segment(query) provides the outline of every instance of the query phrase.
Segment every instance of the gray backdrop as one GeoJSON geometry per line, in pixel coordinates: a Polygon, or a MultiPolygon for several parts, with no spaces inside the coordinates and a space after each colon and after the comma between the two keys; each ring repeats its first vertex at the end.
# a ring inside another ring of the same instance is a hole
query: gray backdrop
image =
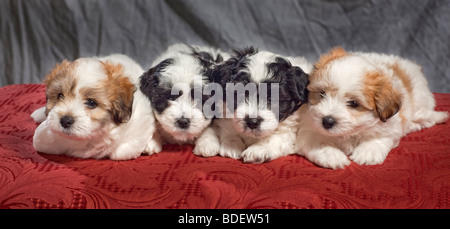
{"type": "Polygon", "coordinates": [[[148,68],[153,59],[169,45],[178,42],[192,44],[216,46],[226,51],[236,48],[252,45],[284,55],[303,55],[313,62],[323,53],[338,44],[349,50],[381,52],[403,56],[421,64],[433,92],[450,93],[450,0],[245,0],[66,0],[0,0],[0,86],[22,83],[40,83],[55,63],[67,59],[72,60],[80,57],[118,53],[126,54],[137,60],[144,68],[148,68]]]}

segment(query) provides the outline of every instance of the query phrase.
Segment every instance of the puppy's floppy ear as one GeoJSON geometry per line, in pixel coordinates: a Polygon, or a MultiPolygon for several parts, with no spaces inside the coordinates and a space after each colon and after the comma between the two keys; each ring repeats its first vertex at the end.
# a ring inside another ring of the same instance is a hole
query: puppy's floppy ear
{"type": "Polygon", "coordinates": [[[150,69],[141,76],[140,77],[140,89],[144,95],[145,95],[150,98],[152,93],[159,83],[159,79],[161,75],[161,72],[164,71],[165,67],[174,63],[174,60],[170,58],[164,60],[157,65],[150,69]]]}
{"type": "Polygon", "coordinates": [[[294,100],[298,103],[296,104],[299,105],[306,103],[308,100],[308,93],[307,86],[309,82],[308,77],[308,76],[300,67],[294,66],[289,69],[288,74],[288,87],[290,92],[293,96],[294,100]]]}
{"type": "Polygon", "coordinates": [[[319,69],[321,68],[331,61],[335,60],[341,57],[348,55],[348,53],[341,47],[339,46],[332,49],[327,53],[320,56],[319,60],[315,63],[314,67],[317,69],[319,69]]]}
{"type": "Polygon", "coordinates": [[[369,102],[372,97],[372,105],[374,108],[375,112],[382,122],[386,122],[386,120],[395,115],[400,109],[402,105],[402,97],[400,93],[394,90],[391,82],[384,76],[378,72],[374,72],[366,75],[366,82],[367,88],[365,92],[366,96],[369,96],[369,102]]]}
{"type": "Polygon", "coordinates": [[[124,76],[123,66],[119,64],[114,64],[107,62],[102,62],[105,71],[107,75],[107,79],[103,81],[103,86],[108,96],[108,100],[112,102],[111,103],[110,111],[113,121],[117,124],[119,124],[127,122],[131,116],[135,87],[133,83],[131,83],[128,77],[124,76]]]}
{"type": "Polygon", "coordinates": [[[400,94],[392,89],[391,85],[380,89],[379,91],[375,93],[375,95],[376,111],[381,121],[385,122],[387,119],[395,115],[400,109],[402,105],[401,98],[400,94]]]}
{"type": "Polygon", "coordinates": [[[280,57],[276,57],[274,62],[268,64],[269,71],[277,81],[284,81],[284,78],[286,78],[286,82],[289,92],[292,96],[295,102],[296,106],[300,106],[302,104],[307,102],[308,98],[308,92],[307,88],[308,82],[308,76],[300,67],[296,66],[292,66],[291,62],[284,58],[280,57]]]}

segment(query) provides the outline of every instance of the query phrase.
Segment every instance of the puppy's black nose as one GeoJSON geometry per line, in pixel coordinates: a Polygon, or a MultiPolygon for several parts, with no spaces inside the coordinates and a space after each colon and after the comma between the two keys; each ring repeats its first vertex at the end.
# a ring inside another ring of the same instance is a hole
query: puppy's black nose
{"type": "Polygon", "coordinates": [[[261,122],[262,122],[262,118],[249,118],[247,115],[244,120],[248,128],[253,129],[255,129],[259,127],[261,122]]]}
{"type": "Polygon", "coordinates": [[[333,127],[336,123],[336,120],[331,116],[326,116],[322,118],[322,124],[325,129],[329,129],[333,127]]]}
{"type": "Polygon", "coordinates": [[[62,127],[67,128],[71,127],[75,121],[75,120],[72,116],[66,115],[64,116],[60,119],[60,123],[62,127]]]}
{"type": "Polygon", "coordinates": [[[186,118],[181,118],[177,120],[176,123],[176,124],[179,128],[184,129],[188,128],[190,124],[190,120],[186,118]]]}

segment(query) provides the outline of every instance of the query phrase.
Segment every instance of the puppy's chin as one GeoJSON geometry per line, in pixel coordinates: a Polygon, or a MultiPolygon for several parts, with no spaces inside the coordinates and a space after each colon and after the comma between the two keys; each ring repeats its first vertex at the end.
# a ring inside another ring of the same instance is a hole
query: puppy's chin
{"type": "Polygon", "coordinates": [[[273,133],[275,129],[252,129],[248,128],[243,120],[233,120],[233,125],[236,132],[242,136],[254,138],[258,139],[263,138],[269,136],[273,133]]]}
{"type": "MultiPolygon", "coordinates": [[[[76,124],[69,128],[63,128],[60,123],[60,119],[54,117],[50,114],[47,120],[51,131],[65,138],[72,140],[80,141],[87,140],[98,137],[104,133],[102,126],[103,125],[97,124],[86,125],[76,124]]],[[[78,122],[82,122],[81,120],[77,120],[78,122]]]]}
{"type": "Polygon", "coordinates": [[[50,130],[55,133],[65,138],[72,140],[79,141],[83,141],[95,138],[100,135],[101,135],[102,131],[98,130],[88,130],[84,132],[89,132],[87,133],[80,133],[75,130],[60,128],[55,128],[51,126],[50,125],[50,130]]]}
{"type": "Polygon", "coordinates": [[[236,132],[242,136],[260,139],[271,135],[275,131],[278,126],[279,122],[275,114],[271,110],[264,108],[259,109],[254,106],[246,104],[238,106],[235,112],[232,120],[233,126],[236,132]],[[245,118],[255,118],[259,120],[258,124],[254,128],[250,128],[245,118]]]}
{"type": "MultiPolygon", "coordinates": [[[[190,142],[194,140],[198,137],[200,136],[200,135],[210,122],[210,120],[206,120],[202,123],[200,124],[193,122],[191,122],[191,127],[184,129],[177,127],[173,124],[176,121],[172,121],[166,122],[168,121],[161,117],[157,117],[158,122],[158,126],[165,132],[174,140],[178,142],[190,142]]],[[[176,120],[174,119],[169,119],[172,120],[176,120]]],[[[191,121],[195,121],[197,120],[193,120],[191,121]]]]}
{"type": "Polygon", "coordinates": [[[73,131],[68,130],[64,129],[58,129],[51,128],[51,130],[52,132],[57,134],[65,138],[76,141],[84,141],[88,139],[90,139],[94,137],[94,135],[86,135],[88,136],[80,135],[82,136],[74,134],[73,131]]]}
{"type": "Polygon", "coordinates": [[[275,130],[278,126],[278,122],[273,120],[268,120],[262,121],[259,127],[254,129],[249,128],[247,125],[245,120],[241,118],[233,118],[233,126],[236,132],[242,136],[260,139],[271,135],[275,130]]]}
{"type": "Polygon", "coordinates": [[[183,142],[187,142],[195,140],[196,137],[200,135],[200,133],[190,133],[186,131],[182,130],[181,131],[171,132],[170,134],[176,141],[183,142]]]}
{"type": "Polygon", "coordinates": [[[202,131],[193,131],[189,128],[190,129],[181,129],[176,127],[172,125],[166,125],[160,122],[159,121],[159,126],[174,140],[178,142],[188,142],[192,141],[201,134],[202,131]]]}

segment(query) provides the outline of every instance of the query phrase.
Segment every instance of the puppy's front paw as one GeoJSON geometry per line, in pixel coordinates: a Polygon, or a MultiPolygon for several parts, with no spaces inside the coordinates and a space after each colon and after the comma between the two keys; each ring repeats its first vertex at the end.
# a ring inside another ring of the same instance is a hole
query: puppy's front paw
{"type": "Polygon", "coordinates": [[[232,141],[234,142],[221,143],[219,152],[220,156],[232,158],[236,159],[240,159],[241,157],[242,152],[244,151],[246,147],[244,143],[240,141],[232,141]]]}
{"type": "Polygon", "coordinates": [[[356,163],[362,165],[371,165],[382,164],[390,150],[390,148],[386,148],[384,145],[380,144],[375,144],[364,143],[355,148],[352,154],[351,156],[350,154],[350,159],[356,163]]]}
{"type": "Polygon", "coordinates": [[[209,157],[215,156],[219,154],[220,150],[220,143],[217,141],[213,140],[208,142],[204,141],[198,141],[196,144],[194,150],[193,148],[193,153],[198,156],[209,157]]]}
{"type": "Polygon", "coordinates": [[[338,149],[331,147],[325,147],[318,149],[312,150],[305,155],[309,160],[318,165],[325,168],[337,169],[341,169],[349,165],[350,165],[351,161],[348,158],[343,152],[338,149]]]}
{"type": "Polygon", "coordinates": [[[149,141],[144,149],[144,153],[150,155],[161,152],[162,148],[162,145],[158,142],[153,139],[149,141]]]}
{"type": "Polygon", "coordinates": [[[272,159],[270,155],[270,149],[269,151],[267,147],[265,147],[257,145],[253,145],[249,147],[242,153],[242,158],[245,163],[262,163],[268,161],[272,159]]]}

